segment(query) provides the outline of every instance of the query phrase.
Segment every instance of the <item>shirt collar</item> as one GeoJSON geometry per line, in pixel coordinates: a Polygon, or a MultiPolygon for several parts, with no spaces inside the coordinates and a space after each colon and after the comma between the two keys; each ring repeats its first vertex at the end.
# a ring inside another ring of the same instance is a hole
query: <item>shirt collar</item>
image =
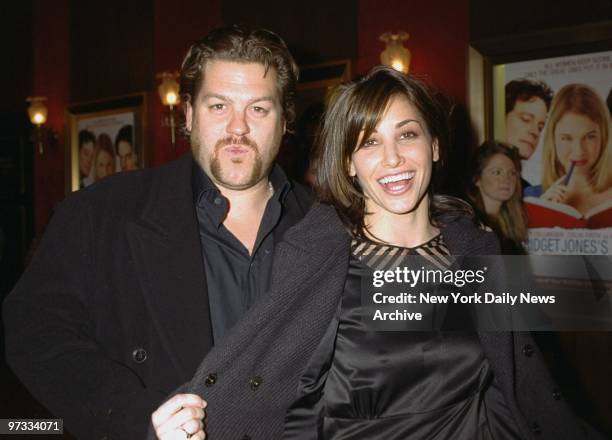
{"type": "MultiPolygon", "coordinates": [[[[193,161],[192,182],[193,201],[196,206],[204,200],[212,204],[215,197],[221,196],[220,191],[205,172],[196,160],[193,161]]],[[[291,187],[291,184],[287,176],[280,166],[275,163],[272,168],[269,178],[274,190],[273,198],[283,204],[291,187]]]]}

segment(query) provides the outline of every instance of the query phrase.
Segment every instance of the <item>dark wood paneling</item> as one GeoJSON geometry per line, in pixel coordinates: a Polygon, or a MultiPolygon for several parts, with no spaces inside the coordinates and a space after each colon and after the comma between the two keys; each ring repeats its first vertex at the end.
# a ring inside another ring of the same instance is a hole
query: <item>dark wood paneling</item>
{"type": "Polygon", "coordinates": [[[612,0],[585,0],[578,2],[574,0],[520,0],[508,1],[470,0],[471,41],[493,38],[502,35],[511,35],[541,31],[548,29],[572,26],[608,20],[612,19],[612,0]]]}
{"type": "Polygon", "coordinates": [[[0,302],[9,291],[20,275],[25,265],[26,256],[33,234],[33,152],[34,148],[30,140],[30,125],[25,112],[0,113],[0,302]]]}
{"type": "Polygon", "coordinates": [[[0,17],[2,21],[0,28],[0,47],[2,51],[3,62],[0,71],[0,83],[4,85],[3,97],[0,101],[0,113],[12,112],[18,109],[26,109],[25,97],[31,94],[32,88],[32,1],[25,0],[16,2],[7,1],[0,3],[0,17]]]}
{"type": "Polygon", "coordinates": [[[153,74],[153,28],[154,4],[153,0],[107,0],[103,2],[87,2],[76,0],[71,2],[70,37],[70,59],[71,87],[70,102],[78,102],[94,100],[152,89],[155,78],[153,74]]]}

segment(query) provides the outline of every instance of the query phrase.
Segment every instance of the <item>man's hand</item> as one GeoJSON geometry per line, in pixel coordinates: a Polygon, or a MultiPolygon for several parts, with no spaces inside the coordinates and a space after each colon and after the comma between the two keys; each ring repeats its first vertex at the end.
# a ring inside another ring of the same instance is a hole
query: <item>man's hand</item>
{"type": "Polygon", "coordinates": [[[151,418],[157,438],[161,440],[183,440],[187,438],[201,440],[205,439],[203,420],[205,415],[204,410],[207,404],[202,398],[194,394],[177,394],[163,404],[153,413],[151,418]]]}

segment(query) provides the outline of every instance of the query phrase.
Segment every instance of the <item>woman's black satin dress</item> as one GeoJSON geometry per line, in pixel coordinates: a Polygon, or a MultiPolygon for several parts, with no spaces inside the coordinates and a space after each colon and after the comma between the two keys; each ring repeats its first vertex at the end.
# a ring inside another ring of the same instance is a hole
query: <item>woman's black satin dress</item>
{"type": "MultiPolygon", "coordinates": [[[[361,278],[369,269],[359,259],[359,255],[353,255],[339,313],[337,326],[331,325],[325,338],[335,338],[333,357],[327,364],[328,371],[321,372],[319,388],[323,391],[314,399],[302,399],[302,405],[311,406],[306,408],[294,405],[287,415],[287,438],[362,439],[503,439],[520,439],[511,415],[504,402],[503,397],[495,385],[489,366],[481,348],[477,333],[459,332],[373,331],[361,320],[361,278]],[[308,420],[309,416],[320,420],[308,420]]],[[[319,350],[315,356],[327,356],[319,350]]]]}

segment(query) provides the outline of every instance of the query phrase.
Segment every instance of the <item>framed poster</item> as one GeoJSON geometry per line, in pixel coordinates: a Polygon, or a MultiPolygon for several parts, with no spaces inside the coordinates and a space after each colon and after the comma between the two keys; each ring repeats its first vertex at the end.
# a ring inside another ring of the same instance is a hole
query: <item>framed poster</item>
{"type": "Polygon", "coordinates": [[[470,108],[480,140],[493,139],[515,145],[522,160],[522,173],[523,200],[529,220],[529,239],[526,245],[531,254],[573,255],[612,255],[612,155],[610,107],[612,100],[612,28],[604,23],[520,36],[509,40],[507,45],[497,46],[492,41],[477,43],[470,50],[470,108]]]}
{"type": "Polygon", "coordinates": [[[69,172],[68,177],[68,191],[75,191],[90,185],[99,180],[114,173],[128,171],[145,167],[147,162],[145,135],[145,123],[146,99],[144,94],[133,95],[88,103],[70,105],[67,111],[68,137],[67,160],[69,172]]]}
{"type": "Polygon", "coordinates": [[[313,108],[318,107],[322,108],[326,107],[331,96],[339,85],[350,80],[352,74],[351,61],[347,59],[312,65],[300,66],[300,79],[297,85],[296,102],[296,115],[298,122],[304,114],[309,112],[313,108]]]}

